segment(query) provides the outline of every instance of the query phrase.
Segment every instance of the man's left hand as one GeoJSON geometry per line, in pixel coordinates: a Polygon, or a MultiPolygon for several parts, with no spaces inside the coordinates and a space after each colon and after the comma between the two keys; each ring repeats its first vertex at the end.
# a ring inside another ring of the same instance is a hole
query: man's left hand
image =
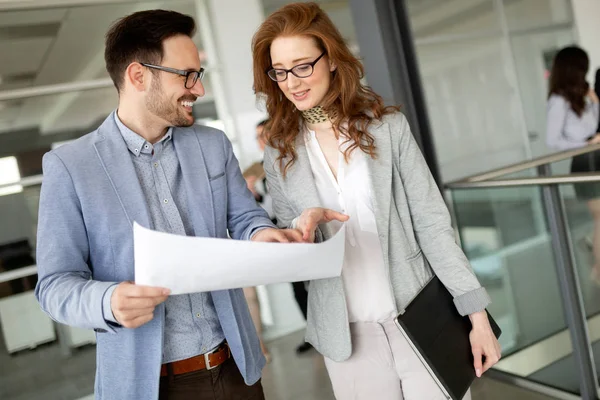
{"type": "Polygon", "coordinates": [[[302,238],[302,234],[299,230],[293,229],[286,229],[266,228],[259,231],[252,236],[251,240],[261,242],[274,242],[285,243],[304,242],[302,238]]]}

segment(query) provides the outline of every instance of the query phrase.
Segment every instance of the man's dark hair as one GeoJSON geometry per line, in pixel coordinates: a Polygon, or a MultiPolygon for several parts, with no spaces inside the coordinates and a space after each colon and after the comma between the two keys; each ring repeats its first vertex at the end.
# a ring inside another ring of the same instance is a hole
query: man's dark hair
{"type": "Polygon", "coordinates": [[[163,46],[163,41],[174,36],[181,35],[192,37],[195,31],[195,23],[192,17],[177,12],[164,10],[148,10],[131,14],[116,21],[107,32],[105,39],[105,60],[107,70],[118,92],[122,88],[125,70],[133,62],[160,64],[164,55],[163,46]]]}

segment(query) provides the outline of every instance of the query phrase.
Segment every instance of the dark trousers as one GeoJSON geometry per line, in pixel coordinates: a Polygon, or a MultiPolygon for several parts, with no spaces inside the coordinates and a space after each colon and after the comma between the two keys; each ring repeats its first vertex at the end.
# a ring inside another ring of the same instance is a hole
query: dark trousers
{"type": "Polygon", "coordinates": [[[159,400],[265,400],[262,386],[260,380],[252,386],[247,386],[233,359],[232,357],[216,368],[209,370],[202,370],[179,375],[164,377],[160,377],[159,400]]]}
{"type": "Polygon", "coordinates": [[[295,299],[306,321],[307,318],[307,307],[308,293],[305,287],[305,282],[292,282],[295,299]]]}

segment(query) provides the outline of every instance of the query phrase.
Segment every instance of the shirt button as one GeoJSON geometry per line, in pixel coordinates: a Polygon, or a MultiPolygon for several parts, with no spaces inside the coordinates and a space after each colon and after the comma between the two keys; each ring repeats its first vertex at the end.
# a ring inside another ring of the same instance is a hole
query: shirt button
{"type": "Polygon", "coordinates": [[[196,317],[200,318],[202,316],[200,315],[202,314],[198,313],[197,312],[196,317]]]}
{"type": "Polygon", "coordinates": [[[139,150],[140,149],[136,149],[133,151],[137,153],[139,150]]]}
{"type": "Polygon", "coordinates": [[[147,149],[150,147],[147,145],[145,145],[144,148],[147,149]]]}
{"type": "Polygon", "coordinates": [[[154,167],[158,167],[159,164],[156,162],[154,163],[154,167]]]}
{"type": "Polygon", "coordinates": [[[168,199],[164,199],[164,203],[167,204],[168,203],[168,199]]]}

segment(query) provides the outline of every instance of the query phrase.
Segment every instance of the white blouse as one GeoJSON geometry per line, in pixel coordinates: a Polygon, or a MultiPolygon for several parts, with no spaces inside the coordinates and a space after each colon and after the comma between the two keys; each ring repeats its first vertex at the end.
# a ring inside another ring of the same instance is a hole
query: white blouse
{"type": "Polygon", "coordinates": [[[572,109],[570,104],[562,95],[552,94],[549,99],[547,105],[547,120],[546,137],[547,145],[551,148],[559,150],[568,150],[582,147],[586,145],[589,138],[595,135],[598,127],[599,113],[599,105],[592,102],[586,96],[586,104],[581,116],[577,115],[572,109]]]}
{"type": "MultiPolygon", "coordinates": [[[[342,276],[350,322],[367,322],[384,321],[396,315],[396,308],[391,289],[389,274],[385,267],[381,246],[377,230],[373,204],[373,197],[366,156],[360,149],[353,150],[347,164],[342,153],[350,144],[344,143],[345,138],[339,137],[340,149],[338,160],[337,181],[335,178],[322,151],[314,131],[307,131],[304,136],[312,171],[322,206],[349,215],[349,219],[346,223],[346,243],[342,276]]],[[[329,222],[336,231],[343,224],[337,221],[329,222]]]]}

